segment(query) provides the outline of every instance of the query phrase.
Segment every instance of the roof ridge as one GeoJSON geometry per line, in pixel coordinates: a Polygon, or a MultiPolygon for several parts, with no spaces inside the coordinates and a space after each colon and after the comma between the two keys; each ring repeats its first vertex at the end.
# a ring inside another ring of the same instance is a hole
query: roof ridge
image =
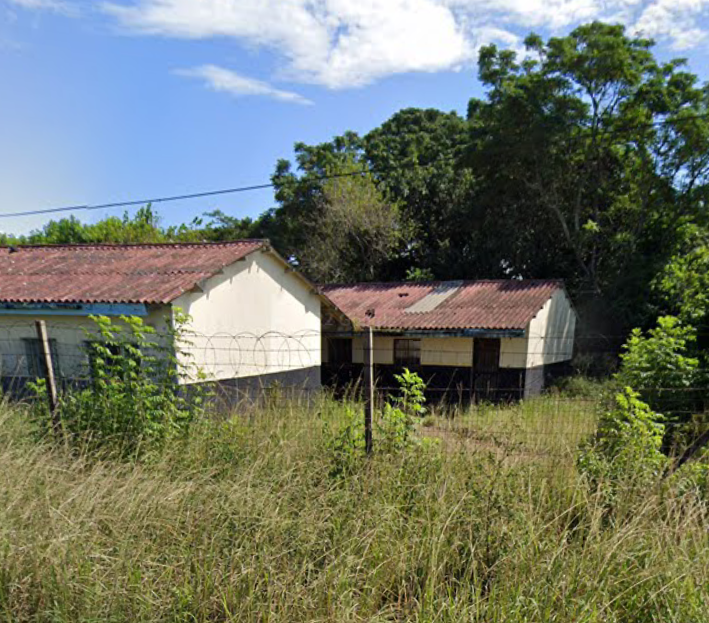
{"type": "Polygon", "coordinates": [[[141,268],[134,271],[119,270],[107,269],[102,267],[96,270],[89,270],[80,268],[75,270],[61,270],[53,271],[49,270],[19,271],[15,272],[9,271],[8,274],[23,276],[44,275],[122,275],[126,276],[130,275],[149,274],[177,275],[198,274],[213,274],[212,270],[207,268],[195,269],[189,269],[185,268],[179,269],[147,269],[141,268]]]}
{"type": "Polygon", "coordinates": [[[31,249],[105,249],[116,248],[120,249],[125,248],[156,248],[175,247],[179,248],[198,247],[234,246],[240,244],[255,244],[270,245],[270,240],[263,238],[250,238],[225,241],[193,242],[165,242],[143,243],[96,243],[28,244],[17,243],[0,245],[0,250],[15,248],[17,251],[31,249]]]}
{"type": "Polygon", "coordinates": [[[348,283],[318,284],[322,288],[351,288],[361,286],[380,286],[393,287],[408,286],[412,287],[419,286],[434,286],[451,283],[461,284],[458,287],[463,287],[467,285],[486,283],[553,283],[564,284],[564,278],[541,278],[519,279],[455,279],[443,280],[421,281],[385,281],[348,283]]]}

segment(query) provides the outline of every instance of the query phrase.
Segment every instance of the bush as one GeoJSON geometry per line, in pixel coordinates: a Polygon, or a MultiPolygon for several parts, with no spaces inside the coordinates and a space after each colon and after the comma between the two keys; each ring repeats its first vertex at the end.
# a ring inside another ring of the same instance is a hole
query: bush
{"type": "Polygon", "coordinates": [[[640,392],[642,399],[649,404],[651,408],[662,411],[666,416],[678,419],[688,419],[688,415],[696,408],[695,392],[691,390],[697,387],[699,379],[698,372],[699,360],[689,355],[690,345],[697,339],[694,328],[683,325],[679,319],[671,316],[665,316],[658,319],[658,326],[646,336],[638,329],[634,329],[621,354],[622,364],[616,378],[621,385],[632,387],[640,392]]]}
{"type": "MultiPolygon", "coordinates": [[[[419,375],[405,368],[401,375],[394,375],[399,385],[399,394],[389,398],[385,404],[382,412],[374,423],[377,434],[374,440],[374,450],[379,453],[394,454],[410,448],[417,441],[414,435],[418,418],[422,418],[426,414],[425,401],[425,384],[419,375]]],[[[359,463],[365,449],[364,420],[361,409],[345,404],[344,425],[335,434],[325,425],[329,448],[333,455],[334,461],[333,475],[349,474],[359,463]]]]}
{"type": "Polygon", "coordinates": [[[648,405],[640,400],[638,393],[628,387],[615,396],[615,407],[604,414],[601,418],[595,436],[582,444],[578,465],[580,472],[588,478],[592,486],[604,488],[612,496],[617,489],[629,485],[635,490],[647,487],[658,480],[665,470],[668,459],[661,451],[665,429],[662,416],[652,411],[648,405]]]}
{"type": "MultiPolygon", "coordinates": [[[[186,435],[195,417],[202,412],[204,397],[199,391],[188,391],[179,381],[187,373],[178,355],[186,344],[184,328],[186,318],[178,317],[176,323],[161,340],[156,339],[156,331],[137,317],[121,317],[121,324],[115,324],[106,316],[93,317],[95,332],[87,332],[90,379],[84,387],[70,388],[59,397],[58,408],[63,432],[69,443],[87,445],[92,449],[101,449],[127,456],[135,456],[159,449],[169,438],[186,435]]],[[[41,382],[33,386],[40,400],[35,401],[35,414],[43,437],[51,430],[51,418],[44,399],[46,389],[41,382]]]]}
{"type": "Polygon", "coordinates": [[[576,399],[591,400],[596,400],[618,390],[618,384],[616,380],[612,379],[599,380],[583,375],[575,375],[560,379],[556,386],[567,397],[576,399]]]}

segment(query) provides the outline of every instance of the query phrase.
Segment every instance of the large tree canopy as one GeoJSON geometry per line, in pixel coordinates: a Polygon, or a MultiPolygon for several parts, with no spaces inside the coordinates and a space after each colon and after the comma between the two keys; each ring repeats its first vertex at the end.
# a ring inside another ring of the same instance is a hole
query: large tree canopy
{"type": "Polygon", "coordinates": [[[19,242],[81,242],[187,240],[225,240],[249,236],[268,237],[282,254],[317,281],[384,280],[426,276],[440,279],[513,277],[564,278],[588,323],[596,315],[613,318],[612,330],[652,324],[657,314],[677,312],[706,322],[704,282],[709,196],[709,90],[678,60],[662,63],[653,56],[651,40],[627,36],[622,26],[592,23],[544,42],[537,34],[528,36],[524,56],[488,45],[479,54],[479,78],[485,88],[485,97],[469,101],[467,120],[456,113],[408,108],[400,111],[363,137],[351,131],[319,145],[295,144],[295,162],[278,161],[273,176],[276,205],[255,220],[237,219],[216,210],[182,227],[161,228],[152,210],[142,211],[133,219],[107,219],[91,226],[63,218],[19,242]]]}
{"type": "Polygon", "coordinates": [[[489,46],[480,53],[480,79],[489,88],[485,100],[471,100],[469,108],[472,142],[465,160],[480,180],[477,198],[483,212],[497,214],[500,222],[496,234],[507,241],[488,250],[496,259],[521,276],[563,276],[576,292],[614,303],[615,313],[634,321],[653,274],[664,264],[677,232],[677,222],[698,216],[709,170],[709,126],[707,122],[707,90],[698,87],[696,77],[682,70],[681,60],[659,65],[651,53],[652,41],[626,37],[622,27],[596,23],[577,28],[567,37],[550,39],[546,44],[536,35],[525,40],[529,56],[519,62],[514,53],[489,46]]]}

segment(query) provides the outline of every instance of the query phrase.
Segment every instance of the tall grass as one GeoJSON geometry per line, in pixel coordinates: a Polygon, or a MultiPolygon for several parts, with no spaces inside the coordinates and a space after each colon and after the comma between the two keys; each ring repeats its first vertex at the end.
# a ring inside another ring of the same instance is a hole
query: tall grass
{"type": "Polygon", "coordinates": [[[505,461],[486,448],[469,447],[454,453],[426,443],[394,456],[375,453],[370,459],[360,459],[346,475],[333,476],[330,434],[342,422],[342,406],[326,399],[309,407],[268,406],[244,419],[199,423],[188,440],[173,442],[164,453],[145,463],[123,464],[35,444],[20,412],[5,407],[0,422],[0,620],[11,621],[441,621],[615,621],[704,621],[709,610],[709,521],[702,499],[666,488],[620,499],[611,514],[577,476],[534,461],[505,461]]]}
{"type": "Polygon", "coordinates": [[[427,419],[427,434],[440,439],[447,445],[462,445],[474,449],[485,449],[516,458],[527,457],[542,459],[562,460],[569,464],[573,464],[578,444],[595,431],[598,416],[603,404],[599,399],[553,394],[510,403],[483,403],[452,411],[447,411],[427,419]]]}

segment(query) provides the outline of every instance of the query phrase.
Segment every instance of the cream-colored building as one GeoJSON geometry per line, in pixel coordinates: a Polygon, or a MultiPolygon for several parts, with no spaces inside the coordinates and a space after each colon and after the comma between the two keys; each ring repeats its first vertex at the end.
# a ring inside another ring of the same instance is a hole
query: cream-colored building
{"type": "Polygon", "coordinates": [[[188,373],[182,382],[195,382],[199,378],[237,389],[274,384],[315,388],[320,386],[321,358],[321,304],[328,304],[313,286],[276,254],[265,240],[248,240],[207,244],[103,245],[5,247],[0,250],[0,372],[4,386],[39,376],[43,369],[34,320],[46,320],[55,368],[60,379],[83,379],[89,374],[87,344],[93,337],[95,323],[89,316],[106,315],[120,324],[120,316],[137,316],[156,330],[159,340],[169,340],[169,329],[179,314],[189,315],[185,334],[186,340],[176,352],[188,373]]]}
{"type": "Polygon", "coordinates": [[[370,326],[373,331],[373,358],[380,385],[393,385],[393,375],[405,367],[419,372],[432,392],[448,393],[452,396],[486,398],[526,397],[538,394],[553,376],[564,373],[573,355],[576,314],[562,282],[549,280],[494,280],[445,282],[360,284],[324,287],[323,292],[350,319],[347,323],[326,313],[323,326],[323,367],[327,383],[341,383],[357,379],[364,361],[365,331],[370,326]]]}

